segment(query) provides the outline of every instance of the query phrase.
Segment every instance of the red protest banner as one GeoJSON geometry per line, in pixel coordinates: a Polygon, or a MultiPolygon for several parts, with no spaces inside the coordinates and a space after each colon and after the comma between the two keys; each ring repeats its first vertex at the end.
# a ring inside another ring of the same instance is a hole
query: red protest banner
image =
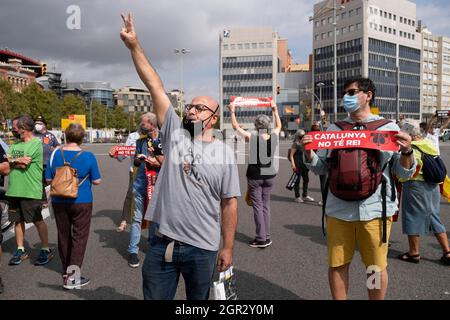
{"type": "Polygon", "coordinates": [[[135,152],[136,147],[134,146],[114,146],[113,148],[115,156],[133,156],[135,152]]]}
{"type": "Polygon", "coordinates": [[[312,133],[313,140],[312,143],[305,145],[305,150],[322,149],[336,149],[359,148],[376,149],[384,151],[398,151],[399,147],[396,143],[396,137],[397,131],[337,131],[335,132],[316,132],[312,133]]]}
{"type": "Polygon", "coordinates": [[[237,107],[271,107],[271,104],[272,98],[247,97],[239,97],[231,96],[231,101],[235,103],[233,104],[237,107]]]}

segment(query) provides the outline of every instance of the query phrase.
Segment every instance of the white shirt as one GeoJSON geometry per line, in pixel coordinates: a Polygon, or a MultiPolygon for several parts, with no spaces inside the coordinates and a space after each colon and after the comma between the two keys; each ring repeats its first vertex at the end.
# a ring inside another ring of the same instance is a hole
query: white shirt
{"type": "Polygon", "coordinates": [[[440,128],[437,128],[433,130],[433,134],[427,133],[426,139],[427,138],[432,141],[433,144],[438,152],[438,155],[440,155],[439,141],[440,131],[441,131],[440,128]]]}

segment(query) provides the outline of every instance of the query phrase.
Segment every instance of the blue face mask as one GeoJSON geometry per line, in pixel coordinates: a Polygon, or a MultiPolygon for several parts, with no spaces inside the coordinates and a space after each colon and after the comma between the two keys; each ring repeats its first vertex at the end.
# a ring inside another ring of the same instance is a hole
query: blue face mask
{"type": "Polygon", "coordinates": [[[353,113],[357,111],[360,107],[358,101],[358,95],[356,94],[352,96],[345,94],[343,98],[343,102],[344,108],[348,113],[353,113]]]}

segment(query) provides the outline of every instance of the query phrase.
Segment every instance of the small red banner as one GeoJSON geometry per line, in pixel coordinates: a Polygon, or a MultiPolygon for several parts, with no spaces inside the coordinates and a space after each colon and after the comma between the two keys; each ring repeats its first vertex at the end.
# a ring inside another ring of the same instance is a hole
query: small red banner
{"type": "Polygon", "coordinates": [[[133,156],[135,152],[136,148],[135,146],[115,146],[113,148],[115,156],[133,156]]]}
{"type": "Polygon", "coordinates": [[[312,143],[306,145],[305,150],[322,149],[344,149],[357,148],[376,149],[384,151],[398,151],[399,147],[396,142],[397,138],[394,136],[399,132],[395,131],[338,131],[334,132],[315,132],[311,133],[313,139],[312,143]]]}
{"type": "Polygon", "coordinates": [[[235,107],[271,107],[271,104],[272,98],[268,98],[248,97],[238,97],[232,96],[230,101],[234,102],[235,107]]]}

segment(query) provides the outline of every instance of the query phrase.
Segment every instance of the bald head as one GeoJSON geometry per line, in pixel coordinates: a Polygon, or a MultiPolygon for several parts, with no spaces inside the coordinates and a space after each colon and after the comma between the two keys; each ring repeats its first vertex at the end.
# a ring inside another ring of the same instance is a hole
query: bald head
{"type": "Polygon", "coordinates": [[[213,98],[209,96],[199,96],[194,98],[193,97],[191,104],[201,104],[205,105],[212,110],[217,112],[218,110],[218,102],[213,98]]]}

